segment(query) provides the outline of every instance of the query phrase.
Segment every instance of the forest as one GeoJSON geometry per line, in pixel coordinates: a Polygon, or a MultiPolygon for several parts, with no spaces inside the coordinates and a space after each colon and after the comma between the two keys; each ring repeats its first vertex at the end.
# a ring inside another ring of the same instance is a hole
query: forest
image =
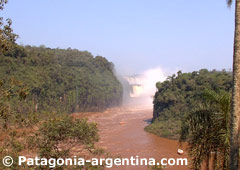
{"type": "MultiPolygon", "coordinates": [[[[3,18],[0,18],[0,124],[1,138],[0,157],[3,158],[7,155],[11,155],[12,161],[10,165],[12,170],[40,169],[44,170],[53,169],[45,166],[18,166],[17,161],[19,156],[27,153],[32,156],[38,155],[45,158],[66,158],[73,154],[77,155],[94,157],[97,155],[107,156],[104,150],[95,146],[95,143],[99,141],[98,127],[96,123],[90,122],[86,119],[74,119],[69,113],[75,112],[100,111],[122,104],[123,87],[115,76],[114,65],[105,58],[101,56],[94,57],[90,52],[73,49],[51,49],[44,46],[36,47],[27,45],[23,46],[16,43],[18,35],[14,34],[11,26],[12,22],[7,18],[5,24],[3,18]]],[[[85,165],[73,167],[59,166],[53,168],[57,170],[70,169],[103,169],[103,166],[96,166],[86,163],[85,165]]],[[[1,161],[0,165],[0,169],[6,169],[5,161],[1,161]]],[[[0,10],[2,10],[7,1],[0,1],[0,10]]]]}
{"type": "Polygon", "coordinates": [[[149,132],[150,132],[162,137],[166,137],[172,139],[178,139],[180,134],[181,128],[185,121],[187,116],[191,113],[196,111],[202,108],[202,100],[203,96],[207,90],[211,90],[217,92],[217,93],[221,91],[230,92],[233,86],[232,81],[232,72],[224,70],[220,71],[215,70],[209,71],[206,69],[201,69],[201,70],[188,73],[183,73],[179,70],[176,76],[174,73],[173,75],[168,77],[166,81],[156,83],[157,91],[154,96],[154,107],[152,124],[151,124],[144,129],[149,132]]]}
{"type": "Polygon", "coordinates": [[[101,56],[94,57],[90,52],[73,49],[51,49],[44,46],[37,47],[31,46],[24,46],[16,45],[15,47],[1,54],[0,59],[0,79],[4,80],[3,85],[8,87],[11,83],[11,80],[20,81],[22,87],[24,87],[27,94],[25,101],[16,105],[16,100],[12,100],[10,101],[18,112],[26,113],[27,112],[35,112],[45,110],[55,110],[59,112],[66,112],[68,113],[80,111],[98,111],[121,104],[123,89],[122,91],[122,86],[116,77],[114,72],[114,65],[105,58],[101,56]]]}
{"type": "MultiPolygon", "coordinates": [[[[121,157],[119,150],[132,154],[137,152],[147,154],[147,153],[156,154],[158,150],[163,151],[159,147],[162,143],[147,137],[145,143],[142,137],[146,137],[145,132],[141,138],[137,138],[141,131],[134,131],[139,129],[143,130],[142,125],[138,126],[138,121],[147,124],[148,120],[142,115],[149,112],[135,109],[125,110],[123,108],[109,109],[112,117],[108,119],[98,112],[111,107],[120,106],[124,97],[123,88],[115,73],[114,65],[102,56],[93,56],[89,51],[80,51],[76,49],[62,49],[56,48],[52,49],[44,46],[19,45],[16,40],[19,36],[13,32],[11,19],[1,15],[0,20],[0,149],[0,169],[27,170],[37,169],[46,170],[53,169],[49,166],[43,165],[17,165],[19,156],[33,157],[37,156],[47,159],[69,158],[73,156],[86,158],[95,157],[121,157]],[[93,119],[88,120],[88,115],[82,112],[94,112],[101,118],[95,123],[93,119]],[[111,144],[101,148],[104,140],[114,138],[118,141],[110,140],[111,144]],[[118,149],[115,156],[107,152],[110,147],[118,149]],[[136,142],[141,141],[144,146],[138,149],[136,142]],[[125,119],[127,114],[141,119],[130,118],[125,119]],[[117,117],[115,112],[120,115],[125,118],[117,117]],[[127,134],[126,139],[122,134],[127,134]],[[128,144],[128,148],[122,144],[128,144]],[[11,158],[10,162],[6,157],[11,158]],[[145,152],[150,150],[155,152],[145,152]],[[75,114],[69,113],[80,112],[75,114]]],[[[189,73],[178,72],[169,77],[163,82],[156,83],[157,90],[153,98],[153,115],[152,122],[145,127],[146,131],[162,137],[178,140],[167,143],[164,147],[165,152],[158,155],[171,153],[171,157],[178,156],[182,154],[190,159],[189,167],[194,170],[201,170],[204,164],[206,170],[212,169],[237,170],[239,166],[239,141],[240,71],[240,38],[239,34],[240,18],[240,1],[227,0],[228,8],[235,1],[235,24],[233,66],[232,71],[203,69],[189,73]],[[175,146],[184,150],[181,154],[175,146]],[[176,146],[170,144],[175,141],[176,146]]],[[[87,162],[79,166],[70,166],[60,165],[53,168],[56,170],[104,170],[106,165],[95,166],[87,162]]],[[[96,16],[93,21],[98,20],[97,25],[89,25],[94,29],[104,26],[96,16]]],[[[5,7],[9,0],[0,0],[0,13],[5,7]]],[[[160,165],[147,168],[160,170],[170,168],[160,165]]],[[[144,15],[148,22],[146,25],[153,31],[156,26],[150,27],[150,17],[144,15]]],[[[105,32],[113,37],[115,41],[119,40],[104,28],[111,28],[107,23],[107,27],[103,27],[105,32]]],[[[98,16],[100,13],[96,10],[90,10],[89,14],[98,16]]],[[[170,50],[178,50],[180,46],[170,46],[170,50]]],[[[171,30],[170,38],[166,35],[167,39],[176,38],[171,30]]],[[[120,80],[128,86],[129,91],[131,87],[125,80],[120,80]]],[[[65,22],[63,24],[77,29],[76,25],[71,26],[65,22]]],[[[121,21],[120,17],[115,17],[113,21],[121,21]]],[[[154,19],[158,17],[152,8],[150,12],[154,12],[154,19]]],[[[142,37],[143,31],[140,36],[129,36],[129,38],[142,37]]],[[[82,16],[86,16],[85,10],[79,11],[77,13],[84,12],[82,16]]],[[[132,25],[124,27],[131,31],[132,25]]],[[[91,33],[95,43],[97,38],[91,33]]],[[[160,39],[164,44],[168,44],[164,39],[160,39]]],[[[191,29],[190,24],[183,28],[191,29]]],[[[67,19],[76,17],[75,13],[67,19]]],[[[193,42],[198,38],[195,33],[193,42]]],[[[157,29],[157,34],[164,31],[157,29]]],[[[213,35],[208,37],[217,40],[213,35]]],[[[128,33],[124,31],[124,39],[128,33]]],[[[214,62],[219,66],[217,58],[214,62]]],[[[200,46],[200,51],[206,51],[200,46]]],[[[17,4],[19,9],[25,10],[17,4]]],[[[155,5],[158,12],[159,6],[155,5]]],[[[192,60],[198,64],[198,60],[192,60]]],[[[28,20],[23,17],[19,19],[28,20]]],[[[131,17],[128,14],[126,19],[131,17]]],[[[103,16],[104,20],[109,19],[103,16]]],[[[135,49],[130,45],[131,50],[135,49]]],[[[78,23],[75,19],[73,23],[78,23]]],[[[81,21],[81,26],[85,23],[81,21]]],[[[40,23],[45,27],[45,23],[40,23]]],[[[115,47],[121,47],[114,44],[115,47]]],[[[40,21],[37,17],[36,21],[40,21]]],[[[111,47],[111,43],[107,48],[111,47]]]]}

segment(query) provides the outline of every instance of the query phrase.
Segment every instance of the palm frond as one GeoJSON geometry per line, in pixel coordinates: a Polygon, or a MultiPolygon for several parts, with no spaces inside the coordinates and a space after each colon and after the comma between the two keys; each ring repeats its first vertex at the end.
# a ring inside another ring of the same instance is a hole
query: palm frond
{"type": "Polygon", "coordinates": [[[208,167],[211,160],[212,169],[215,170],[220,169],[227,170],[229,162],[228,156],[229,154],[229,146],[230,132],[229,128],[230,116],[230,102],[231,96],[228,92],[222,91],[217,92],[210,90],[206,90],[201,97],[202,97],[202,103],[204,107],[200,109],[196,110],[192,112],[186,117],[184,122],[182,123],[182,127],[180,135],[180,142],[187,140],[189,145],[188,152],[191,158],[192,168],[194,170],[200,170],[203,162],[205,162],[208,167]]]}

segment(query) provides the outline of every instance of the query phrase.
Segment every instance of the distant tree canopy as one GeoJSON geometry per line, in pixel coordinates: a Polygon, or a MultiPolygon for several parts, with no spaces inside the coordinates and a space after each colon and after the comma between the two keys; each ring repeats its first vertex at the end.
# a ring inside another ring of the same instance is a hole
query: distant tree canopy
{"type": "MultiPolygon", "coordinates": [[[[50,107],[59,109],[58,111],[72,112],[75,111],[97,111],[120,104],[122,99],[122,87],[120,83],[114,75],[114,67],[112,63],[107,61],[105,58],[100,56],[94,57],[87,51],[80,51],[73,49],[52,49],[42,46],[38,47],[24,46],[18,46],[5,52],[0,57],[0,79],[4,80],[7,87],[8,83],[8,80],[12,77],[23,82],[23,83],[29,90],[29,94],[26,100],[28,101],[28,105],[32,105],[33,110],[49,109],[50,107]]],[[[23,106],[18,106],[20,110],[24,110],[23,106]]]]}
{"type": "Polygon", "coordinates": [[[148,131],[156,134],[163,137],[169,137],[167,138],[177,139],[181,126],[182,120],[192,112],[200,108],[201,96],[206,89],[215,91],[222,90],[229,92],[232,87],[232,78],[231,73],[224,70],[220,71],[212,70],[214,71],[210,71],[203,69],[199,71],[195,71],[191,73],[183,73],[179,71],[176,76],[175,74],[167,78],[167,80],[161,83],[159,81],[156,85],[158,90],[155,94],[154,98],[154,102],[153,123],[145,128],[148,131]]]}

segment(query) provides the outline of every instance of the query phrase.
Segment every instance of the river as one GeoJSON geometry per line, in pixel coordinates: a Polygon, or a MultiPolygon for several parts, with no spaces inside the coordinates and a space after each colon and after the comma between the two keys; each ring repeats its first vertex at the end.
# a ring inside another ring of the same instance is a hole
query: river
{"type": "MultiPolygon", "coordinates": [[[[186,158],[186,154],[181,156],[177,154],[177,149],[179,148],[178,141],[168,139],[159,137],[150,133],[144,131],[144,127],[148,124],[152,117],[152,109],[146,108],[120,107],[122,108],[113,108],[101,113],[89,114],[87,116],[91,122],[92,121],[97,122],[101,139],[97,145],[103,148],[113,156],[119,156],[122,158],[127,158],[139,156],[139,158],[154,158],[159,161],[162,158],[186,158]],[[124,124],[120,124],[121,121],[124,124]]],[[[116,166],[106,169],[117,170],[146,170],[149,168],[146,166],[116,166]]],[[[187,166],[182,166],[167,166],[166,169],[169,170],[188,170],[187,166]]]]}

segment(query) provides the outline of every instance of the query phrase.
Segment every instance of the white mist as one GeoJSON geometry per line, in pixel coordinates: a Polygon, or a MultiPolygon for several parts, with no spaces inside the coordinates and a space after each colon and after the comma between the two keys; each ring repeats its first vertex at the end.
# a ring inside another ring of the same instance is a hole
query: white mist
{"type": "Polygon", "coordinates": [[[124,77],[127,82],[131,85],[127,88],[125,88],[125,93],[127,93],[124,103],[125,106],[132,106],[148,108],[152,108],[153,97],[157,89],[156,88],[156,83],[159,82],[163,82],[168,77],[166,76],[171,75],[165,71],[161,68],[159,67],[155,68],[149,69],[138,75],[132,76],[126,76],[124,77]]]}

